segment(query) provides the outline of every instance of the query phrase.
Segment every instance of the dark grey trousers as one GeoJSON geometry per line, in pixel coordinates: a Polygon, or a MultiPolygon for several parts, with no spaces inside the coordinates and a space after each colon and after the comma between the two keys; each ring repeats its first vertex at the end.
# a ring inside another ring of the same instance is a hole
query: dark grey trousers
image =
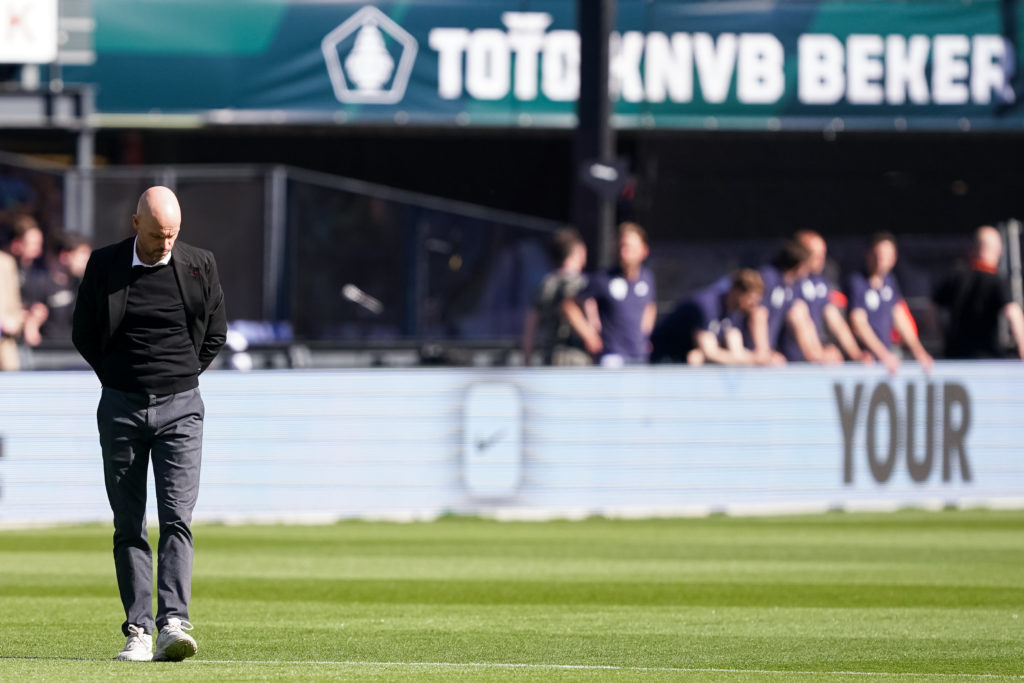
{"type": "Polygon", "coordinates": [[[126,636],[128,624],[141,625],[148,634],[163,627],[171,616],[187,621],[193,559],[193,540],[190,526],[199,486],[204,412],[204,405],[198,389],[165,396],[128,393],[104,387],[97,413],[107,495],[114,517],[113,553],[119,590],[126,616],[122,629],[126,636]],[[160,529],[157,568],[157,619],[153,618],[153,573],[152,552],[147,539],[146,518],[147,472],[152,459],[160,529]]]}

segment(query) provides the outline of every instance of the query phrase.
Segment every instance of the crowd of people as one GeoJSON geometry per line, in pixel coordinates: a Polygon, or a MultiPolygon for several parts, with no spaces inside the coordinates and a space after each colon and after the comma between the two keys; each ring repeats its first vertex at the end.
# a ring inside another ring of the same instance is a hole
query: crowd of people
{"type": "Polygon", "coordinates": [[[80,235],[69,233],[59,233],[47,238],[37,221],[30,213],[18,213],[0,227],[7,236],[6,243],[0,251],[0,370],[16,370],[25,367],[25,350],[47,343],[70,346],[74,305],[81,279],[92,250],[89,241],[80,235]]]}
{"type": "MultiPolygon", "coordinates": [[[[893,271],[899,256],[895,236],[883,232],[871,237],[862,268],[848,274],[841,285],[827,278],[828,251],[825,239],[815,231],[801,230],[783,242],[773,260],[757,268],[740,268],[687,295],[659,317],[654,274],[645,264],[650,252],[647,237],[641,225],[629,221],[618,226],[617,263],[610,269],[586,274],[587,248],[578,232],[568,228],[555,232],[550,246],[556,267],[541,282],[524,322],[523,349],[526,364],[615,366],[646,363],[673,363],[766,366],[797,362],[830,364],[843,362],[880,363],[894,373],[908,354],[927,370],[935,362],[918,337],[917,328],[893,271]]],[[[46,344],[69,346],[75,297],[91,252],[90,242],[80,235],[61,232],[47,237],[31,213],[18,213],[0,225],[7,238],[0,253],[0,371],[26,368],[26,350],[46,344]]],[[[931,298],[946,320],[943,356],[952,359],[1003,358],[1011,355],[1024,359],[1024,313],[1012,300],[999,269],[1003,248],[1000,232],[989,225],[976,229],[970,262],[938,286],[931,298]],[[1001,319],[1005,320],[1011,344],[1004,344],[1000,331],[1001,319]]]]}
{"type": "MultiPolygon", "coordinates": [[[[881,365],[896,373],[906,350],[927,372],[935,362],[918,337],[917,327],[893,271],[898,257],[896,238],[887,232],[871,236],[862,269],[849,273],[841,287],[826,277],[827,241],[816,231],[801,230],[783,243],[774,259],[759,268],[741,268],[684,297],[666,314],[658,318],[653,273],[643,265],[650,251],[643,228],[629,221],[618,228],[618,263],[609,270],[585,275],[586,247],[578,232],[568,228],[555,233],[551,254],[558,265],[543,281],[526,316],[523,341],[524,361],[554,365],[671,363],[767,366],[796,362],[832,364],[848,361],[881,365]]],[[[944,357],[953,359],[1024,358],[1024,315],[998,271],[1003,248],[1000,232],[989,225],[977,228],[970,262],[935,289],[932,300],[946,314],[944,357]],[[1001,342],[1000,319],[1005,318],[1012,340],[1012,351],[1001,342]]]]}

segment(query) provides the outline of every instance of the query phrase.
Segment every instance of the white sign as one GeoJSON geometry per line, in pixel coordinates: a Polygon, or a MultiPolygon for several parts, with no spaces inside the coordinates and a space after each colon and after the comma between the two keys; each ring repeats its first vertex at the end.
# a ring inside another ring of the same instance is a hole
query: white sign
{"type": "MultiPolygon", "coordinates": [[[[1024,362],[937,363],[930,376],[908,362],[894,378],[878,365],[735,369],[670,367],[481,369],[455,368],[398,370],[210,372],[200,378],[206,412],[201,490],[195,516],[199,520],[331,520],[350,517],[414,519],[466,513],[525,518],[807,511],[947,505],[1024,506],[1024,362]]],[[[95,418],[100,387],[93,373],[0,373],[0,526],[44,522],[110,521],[95,418]]],[[[150,495],[151,520],[156,518],[155,497],[150,495]]]]}
{"type": "Polygon", "coordinates": [[[472,386],[467,392],[463,407],[463,475],[466,487],[472,495],[485,498],[500,498],[514,495],[520,483],[522,466],[522,406],[518,391],[513,384],[502,382],[484,382],[472,386]]]}
{"type": "MultiPolygon", "coordinates": [[[[830,34],[802,34],[797,48],[797,97],[803,105],[833,105],[843,102],[854,105],[983,105],[1014,102],[1017,98],[1012,86],[1016,62],[1014,46],[1001,35],[910,35],[852,34],[843,39],[830,34]]],[[[696,100],[711,104],[725,103],[733,91],[739,104],[776,104],[786,97],[786,53],[781,39],[770,33],[673,33],[629,31],[610,35],[610,88],[614,96],[631,103],[690,102],[696,100]]],[[[518,101],[532,101],[542,96],[551,101],[575,101],[579,94],[580,38],[575,31],[547,29],[554,19],[548,13],[506,12],[501,16],[505,29],[434,28],[429,35],[429,44],[438,54],[438,94],[445,99],[459,99],[464,93],[477,100],[502,100],[510,95],[518,101]]]]}
{"type": "Polygon", "coordinates": [[[380,10],[372,6],[366,6],[326,35],[322,41],[321,47],[336,98],[343,103],[393,104],[401,101],[405,93],[418,48],[417,40],[380,10]]]}
{"type": "Polygon", "coordinates": [[[57,0],[0,0],[0,63],[29,64],[44,64],[53,62],[57,59],[58,41],[57,0]]]}

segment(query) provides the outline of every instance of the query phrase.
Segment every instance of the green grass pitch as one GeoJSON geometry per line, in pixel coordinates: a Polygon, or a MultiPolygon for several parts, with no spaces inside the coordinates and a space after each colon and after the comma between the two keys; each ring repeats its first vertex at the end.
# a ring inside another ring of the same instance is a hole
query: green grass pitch
{"type": "Polygon", "coordinates": [[[197,526],[192,612],[199,655],[183,663],[119,663],[110,660],[124,643],[107,527],[97,526],[0,531],[0,681],[203,681],[290,680],[473,681],[496,680],[608,681],[967,681],[1024,680],[1024,511],[907,511],[888,514],[833,514],[799,517],[509,523],[460,518],[409,524],[349,522],[326,526],[197,526]]]}

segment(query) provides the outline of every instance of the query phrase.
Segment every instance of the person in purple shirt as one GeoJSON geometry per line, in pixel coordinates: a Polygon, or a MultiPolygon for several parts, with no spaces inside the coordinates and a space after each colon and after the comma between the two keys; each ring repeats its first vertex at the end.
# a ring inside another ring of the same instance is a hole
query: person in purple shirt
{"type": "MultiPolygon", "coordinates": [[[[796,295],[806,302],[811,320],[820,339],[824,342],[827,332],[838,343],[838,349],[832,344],[824,344],[825,352],[835,358],[841,358],[839,348],[850,359],[870,364],[874,362],[874,356],[859,346],[843,315],[847,305],[845,296],[834,287],[824,275],[827,259],[827,245],[822,236],[813,230],[801,230],[794,234],[794,239],[808,250],[808,276],[796,285],[796,295]]],[[[787,342],[790,347],[787,357],[799,355],[802,361],[802,355],[791,336],[787,342]]]]}
{"type": "Polygon", "coordinates": [[[761,303],[764,286],[760,275],[754,269],[743,269],[694,293],[679,304],[674,311],[657,325],[652,335],[652,362],[686,362],[691,365],[701,365],[705,363],[763,365],[784,363],[781,355],[767,348],[767,310],[761,303]],[[762,352],[757,354],[755,340],[758,336],[763,339],[762,352]]]}
{"type": "MultiPolygon", "coordinates": [[[[595,274],[590,278],[587,286],[577,299],[577,305],[582,303],[585,323],[574,326],[589,350],[605,366],[617,366],[626,363],[642,363],[647,361],[649,352],[649,336],[654,327],[657,311],[655,301],[656,290],[654,276],[643,264],[649,254],[646,232],[637,223],[625,222],[618,227],[618,265],[607,271],[595,274]]],[[[567,310],[569,321],[581,319],[567,310]]]]}
{"type": "Polygon", "coordinates": [[[897,261],[897,249],[894,235],[888,233],[877,233],[872,237],[866,257],[865,271],[852,274],[849,281],[850,326],[861,343],[894,374],[900,365],[899,357],[890,349],[893,342],[892,332],[895,328],[914,356],[927,372],[933,367],[933,359],[922,346],[892,270],[897,261]]]}
{"type": "Polygon", "coordinates": [[[798,287],[808,273],[809,251],[796,240],[787,240],[771,264],[762,267],[759,272],[764,282],[764,294],[763,303],[768,311],[768,335],[771,348],[780,352],[789,360],[805,360],[813,362],[839,362],[843,358],[834,347],[830,350],[822,346],[818,333],[810,316],[808,305],[798,294],[798,287]]]}

